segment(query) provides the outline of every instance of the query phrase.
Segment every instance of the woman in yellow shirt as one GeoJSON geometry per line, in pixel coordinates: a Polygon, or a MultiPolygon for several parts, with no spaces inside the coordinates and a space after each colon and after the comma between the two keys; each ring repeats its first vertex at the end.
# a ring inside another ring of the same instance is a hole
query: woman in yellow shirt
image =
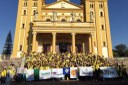
{"type": "Polygon", "coordinates": [[[1,73],[1,83],[5,83],[7,72],[7,71],[5,67],[1,73]]]}

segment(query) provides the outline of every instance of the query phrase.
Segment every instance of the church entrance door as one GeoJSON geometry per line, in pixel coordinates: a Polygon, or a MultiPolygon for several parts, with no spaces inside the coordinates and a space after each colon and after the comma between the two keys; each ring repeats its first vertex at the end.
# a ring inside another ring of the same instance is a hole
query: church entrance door
{"type": "Polygon", "coordinates": [[[61,53],[66,53],[67,52],[67,48],[68,44],[69,43],[61,42],[59,44],[59,49],[61,53]]]}

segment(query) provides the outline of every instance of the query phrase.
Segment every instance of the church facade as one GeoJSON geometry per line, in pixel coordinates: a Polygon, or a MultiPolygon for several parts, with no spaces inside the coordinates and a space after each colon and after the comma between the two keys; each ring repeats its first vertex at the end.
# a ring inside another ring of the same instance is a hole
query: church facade
{"type": "Polygon", "coordinates": [[[13,51],[12,58],[15,58],[20,57],[21,52],[40,52],[38,53],[45,52],[43,53],[48,52],[57,53],[61,52],[61,53],[65,52],[80,53],[84,53],[88,54],[90,53],[95,54],[106,57],[113,57],[112,48],[111,38],[109,21],[108,4],[108,0],[80,0],[80,4],[77,4],[73,3],[69,0],[58,0],[52,3],[48,4],[46,4],[46,0],[19,0],[18,10],[16,26],[14,41],[13,51]]]}

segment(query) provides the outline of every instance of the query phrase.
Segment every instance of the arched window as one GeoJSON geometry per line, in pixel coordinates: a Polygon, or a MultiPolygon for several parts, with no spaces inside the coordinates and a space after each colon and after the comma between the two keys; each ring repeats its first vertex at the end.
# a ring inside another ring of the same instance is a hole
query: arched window
{"type": "Polygon", "coordinates": [[[36,15],[36,10],[33,10],[33,15],[36,15]]]}
{"type": "Polygon", "coordinates": [[[33,5],[35,8],[37,6],[37,2],[35,1],[33,5]]]}
{"type": "Polygon", "coordinates": [[[94,8],[94,5],[92,3],[92,8],[94,8]]]}
{"type": "Polygon", "coordinates": [[[91,4],[90,3],[90,8],[92,8],[91,4]]]}
{"type": "Polygon", "coordinates": [[[62,19],[61,22],[66,22],[66,19],[62,19]]]}
{"type": "Polygon", "coordinates": [[[103,3],[100,3],[99,6],[99,8],[103,8],[103,3]]]}
{"type": "Polygon", "coordinates": [[[22,51],[22,46],[21,44],[19,50],[22,51]]]}
{"type": "Polygon", "coordinates": [[[100,8],[103,8],[103,4],[99,5],[102,7],[100,8]]]}
{"type": "Polygon", "coordinates": [[[100,12],[100,16],[103,17],[103,12],[100,12]]]}
{"type": "Polygon", "coordinates": [[[25,8],[27,5],[27,1],[25,1],[24,4],[25,8]]]}
{"type": "Polygon", "coordinates": [[[81,20],[79,19],[77,19],[76,22],[81,22],[81,20]]]}
{"type": "Polygon", "coordinates": [[[104,25],[101,25],[102,30],[104,30],[104,25]]]}
{"type": "Polygon", "coordinates": [[[23,22],[22,27],[23,28],[25,28],[25,24],[23,22]]]}
{"type": "Polygon", "coordinates": [[[46,19],[47,23],[48,22],[52,21],[50,19],[46,19]]]}
{"type": "Polygon", "coordinates": [[[24,10],[23,13],[23,15],[26,15],[26,10],[24,10]]]}
{"type": "Polygon", "coordinates": [[[106,43],[107,42],[103,41],[103,46],[106,47],[106,43]]]}
{"type": "Polygon", "coordinates": [[[92,4],[90,4],[90,8],[94,8],[94,5],[92,4]]]}

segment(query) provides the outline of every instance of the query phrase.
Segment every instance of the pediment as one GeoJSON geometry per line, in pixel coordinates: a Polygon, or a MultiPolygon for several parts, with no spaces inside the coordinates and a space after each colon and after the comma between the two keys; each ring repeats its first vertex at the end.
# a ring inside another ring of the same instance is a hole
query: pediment
{"type": "Polygon", "coordinates": [[[46,5],[44,8],[55,9],[81,9],[82,7],[76,4],[66,1],[57,1],[59,2],[55,2],[51,4],[46,5]]]}

